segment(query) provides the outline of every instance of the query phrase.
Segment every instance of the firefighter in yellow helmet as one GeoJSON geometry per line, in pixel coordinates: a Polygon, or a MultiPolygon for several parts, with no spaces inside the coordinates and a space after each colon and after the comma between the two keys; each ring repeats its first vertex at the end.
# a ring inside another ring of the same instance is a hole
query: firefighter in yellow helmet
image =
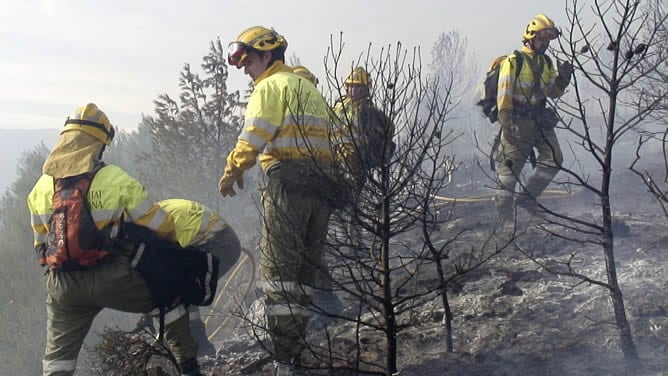
{"type": "MultiPolygon", "coordinates": [[[[131,267],[126,249],[117,245],[118,230],[121,224],[130,222],[147,227],[165,238],[174,239],[174,222],[172,217],[148,198],[148,193],[143,185],[117,166],[103,163],[101,159],[105,147],[110,144],[114,136],[114,128],[105,114],[92,102],[76,109],[68,118],[57,142],[43,165],[43,173],[27,197],[27,203],[31,218],[35,249],[42,265],[49,266],[46,276],[47,339],[43,365],[43,375],[66,376],[74,374],[79,351],[95,317],[104,308],[136,313],[147,313],[155,308],[151,292],[142,276],[131,267]],[[101,230],[98,235],[102,236],[99,257],[86,260],[85,267],[72,263],[65,265],[55,261],[53,255],[55,249],[63,244],[53,238],[54,229],[49,226],[54,215],[53,201],[56,182],[63,184],[62,180],[76,181],[93,173],[88,198],[89,211],[96,227],[101,230]]],[[[200,375],[197,359],[197,345],[190,334],[185,307],[180,306],[166,315],[165,338],[172,350],[184,375],[200,375]]]]}
{"type": "Polygon", "coordinates": [[[317,86],[319,82],[318,78],[309,70],[306,67],[299,65],[293,67],[293,72],[299,76],[306,79],[310,82],[315,86],[317,86]]]}
{"type": "Polygon", "coordinates": [[[556,69],[551,60],[546,54],[550,41],[556,39],[560,34],[552,20],[543,14],[539,14],[530,21],[526,27],[522,40],[523,44],[519,57],[512,53],[500,63],[497,100],[498,116],[502,134],[499,152],[497,156],[497,166],[499,189],[495,199],[497,218],[501,225],[512,224],[514,204],[514,192],[524,165],[535,148],[537,152],[535,172],[527,181],[515,203],[533,215],[537,208],[536,198],[544,191],[558,171],[563,161],[563,157],[554,128],[558,121],[558,116],[554,111],[546,106],[547,98],[557,98],[561,96],[568,85],[573,71],[572,64],[557,62],[556,69]]]}
{"type": "Polygon", "coordinates": [[[312,285],[322,258],[322,244],[326,235],[330,211],[328,197],[330,186],[327,182],[331,158],[328,130],[330,118],[328,106],[314,85],[303,85],[303,79],[284,63],[284,55],[287,45],[285,38],[272,29],[255,26],[245,30],[229,45],[228,63],[241,69],[253,79],[254,89],[248,101],[244,127],[233,150],[228,155],[224,173],[219,183],[219,190],[224,197],[235,195],[234,184],[243,189],[243,173],[259,160],[260,166],[269,178],[267,189],[263,192],[263,225],[261,245],[261,272],[263,280],[268,328],[273,344],[276,372],[293,372],[304,346],[303,340],[310,313],[306,306],[310,299],[308,286],[312,285]]]}
{"type": "Polygon", "coordinates": [[[389,161],[394,151],[396,145],[393,141],[395,126],[390,117],[376,106],[371,99],[371,90],[372,84],[368,71],[361,67],[355,67],[344,81],[347,95],[339,100],[334,106],[333,110],[336,118],[337,132],[335,132],[337,159],[355,179],[357,185],[363,184],[372,170],[381,166],[389,161]]]}
{"type": "MultiPolygon", "coordinates": [[[[218,213],[198,202],[185,199],[169,199],[156,202],[159,206],[172,216],[174,220],[176,242],[183,248],[196,248],[202,251],[215,255],[219,261],[218,278],[220,279],[235,265],[239,258],[241,250],[240,242],[236,233],[218,213]]],[[[217,351],[208,338],[204,322],[201,317],[199,307],[191,305],[188,310],[191,332],[198,345],[198,356],[214,355],[217,351]]],[[[138,323],[138,327],[148,327],[151,331],[155,331],[151,318],[147,315],[143,315],[138,323]]]]}

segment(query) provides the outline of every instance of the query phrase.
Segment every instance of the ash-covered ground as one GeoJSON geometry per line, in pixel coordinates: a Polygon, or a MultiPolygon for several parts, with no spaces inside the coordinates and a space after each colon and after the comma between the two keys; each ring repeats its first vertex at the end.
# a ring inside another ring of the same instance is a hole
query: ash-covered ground
{"type": "MultiPolygon", "coordinates": [[[[624,298],[627,315],[641,361],[641,366],[627,367],[619,345],[619,332],[616,327],[609,292],[605,287],[576,278],[554,274],[551,270],[565,270],[565,262],[570,262],[573,270],[590,279],[607,282],[603,251],[600,244],[571,242],[549,232],[577,237],[574,231],[522,214],[518,217],[517,237],[513,245],[474,271],[463,275],[448,292],[453,315],[454,352],[447,353],[442,303],[436,298],[421,309],[414,326],[399,335],[399,375],[406,375],[663,375],[668,373],[668,220],[634,174],[627,173],[616,177],[612,200],[614,219],[614,246],[618,277],[624,298]]],[[[219,354],[201,359],[206,371],[210,375],[270,375],[268,359],[258,344],[240,329],[218,338],[219,354]]],[[[464,246],[498,236],[499,242],[505,241],[505,235],[493,235],[493,201],[480,201],[469,203],[457,203],[452,210],[453,217],[438,230],[444,238],[460,229],[470,229],[458,242],[464,246]]],[[[589,222],[600,222],[600,207],[594,195],[578,192],[541,201],[550,210],[589,222]]],[[[310,340],[323,342],[329,339],[341,353],[357,354],[353,323],[333,321],[328,323],[329,337],[315,327],[310,340]]],[[[362,329],[361,334],[363,360],[383,364],[383,337],[378,333],[362,329]]],[[[314,375],[329,374],[342,375],[355,374],[348,371],[309,371],[314,375]]]]}

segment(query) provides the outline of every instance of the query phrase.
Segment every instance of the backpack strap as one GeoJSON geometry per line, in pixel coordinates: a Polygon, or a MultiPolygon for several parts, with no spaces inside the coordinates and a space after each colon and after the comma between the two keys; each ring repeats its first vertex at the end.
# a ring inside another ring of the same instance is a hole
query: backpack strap
{"type": "Polygon", "coordinates": [[[514,49],[513,54],[515,57],[516,64],[515,71],[515,80],[519,76],[523,65],[524,56],[523,55],[520,51],[514,49]]]}
{"type": "Polygon", "coordinates": [[[164,339],[165,323],[166,307],[160,304],[159,309],[159,327],[157,339],[161,343],[164,339]]]}

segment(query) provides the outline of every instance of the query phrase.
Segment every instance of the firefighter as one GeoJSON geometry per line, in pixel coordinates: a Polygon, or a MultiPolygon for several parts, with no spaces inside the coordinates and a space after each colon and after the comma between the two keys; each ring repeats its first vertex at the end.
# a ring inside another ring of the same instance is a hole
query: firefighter
{"type": "Polygon", "coordinates": [[[536,199],[549,184],[558,171],[563,161],[563,157],[554,128],[558,122],[557,114],[546,106],[546,98],[557,98],[561,96],[568,85],[573,71],[572,65],[568,62],[557,62],[556,70],[546,52],[551,40],[556,39],[560,34],[552,20],[543,14],[539,14],[528,23],[523,38],[521,72],[515,72],[516,65],[516,55],[512,54],[500,64],[497,99],[498,117],[502,131],[500,149],[497,157],[499,190],[495,198],[497,218],[499,225],[513,224],[514,192],[524,165],[533,152],[533,148],[537,149],[536,169],[525,185],[522,194],[518,195],[516,205],[527,210],[531,215],[535,214],[537,206],[536,199]]]}
{"type": "MultiPolygon", "coordinates": [[[[238,261],[241,251],[240,241],[236,233],[221,216],[211,209],[198,202],[184,199],[168,199],[157,202],[158,205],[173,217],[174,221],[176,241],[182,248],[194,247],[214,255],[218,258],[219,262],[218,278],[221,279],[238,261]]],[[[217,351],[208,338],[205,325],[200,315],[199,306],[188,306],[191,332],[198,345],[198,355],[214,355],[217,351]]],[[[139,321],[138,327],[145,326],[154,331],[150,317],[144,316],[139,321]]]]}
{"type": "MultiPolygon", "coordinates": [[[[174,222],[172,217],[149,198],[144,186],[117,166],[104,164],[101,160],[105,148],[113,141],[114,129],[108,118],[95,104],[90,103],[76,109],[67,119],[56,144],[43,165],[43,173],[27,197],[36,250],[41,260],[48,260],[52,242],[48,238],[53,211],[54,179],[72,177],[96,171],[90,185],[88,199],[90,212],[97,228],[101,230],[117,227],[122,221],[135,223],[153,230],[162,237],[174,239],[174,222]]],[[[89,267],[72,269],[58,268],[51,264],[46,276],[47,339],[43,365],[43,375],[61,376],[74,375],[79,351],[95,317],[104,308],[135,313],[149,313],[155,308],[151,293],[143,277],[131,267],[126,249],[109,240],[107,244],[109,253],[89,267]]],[[[165,315],[165,338],[181,368],[182,375],[201,375],[197,361],[197,345],[190,333],[186,308],[181,305],[165,315]]],[[[104,232],[109,239],[114,238],[114,231],[104,232]]]]}
{"type": "Polygon", "coordinates": [[[304,338],[311,311],[307,309],[314,280],[321,264],[323,244],[326,235],[330,212],[328,197],[330,184],[327,183],[331,161],[330,141],[328,136],[329,112],[328,106],[314,85],[303,85],[302,79],[284,64],[284,55],[288,44],[284,37],[272,29],[260,26],[254,26],[245,30],[229,45],[228,60],[230,65],[242,69],[253,81],[254,89],[248,101],[244,127],[233,150],[228,155],[224,173],[219,182],[219,189],[223,197],[235,195],[234,184],[243,189],[243,173],[259,160],[260,167],[268,176],[268,187],[263,192],[263,223],[260,260],[268,328],[273,347],[275,374],[289,375],[299,371],[299,357],[305,346],[304,338]]]}
{"type": "MultiPolygon", "coordinates": [[[[316,315],[315,319],[322,321],[329,321],[327,316],[336,315],[340,315],[344,309],[343,303],[335,294],[333,290],[333,278],[326,261],[323,260],[320,272],[316,278],[316,289],[314,299],[315,305],[319,308],[320,314],[316,315]]],[[[319,80],[310,70],[303,66],[297,65],[292,68],[294,73],[306,79],[317,87],[319,80]]]]}
{"type": "Polygon", "coordinates": [[[392,141],[395,126],[391,119],[382,111],[375,106],[371,99],[371,80],[367,71],[362,67],[355,67],[344,82],[347,94],[336,103],[333,110],[338,124],[336,140],[337,159],[352,176],[356,181],[358,185],[362,185],[372,170],[388,162],[394,151],[396,144],[392,141]]]}
{"type": "Polygon", "coordinates": [[[292,67],[294,73],[297,75],[302,77],[306,79],[310,82],[315,86],[317,87],[317,86],[319,82],[318,78],[309,70],[306,67],[299,65],[292,67]]]}

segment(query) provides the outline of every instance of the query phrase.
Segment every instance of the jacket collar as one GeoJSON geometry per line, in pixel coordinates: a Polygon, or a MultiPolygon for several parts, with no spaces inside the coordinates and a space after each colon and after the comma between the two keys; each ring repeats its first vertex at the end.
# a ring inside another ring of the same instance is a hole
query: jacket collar
{"type": "Polygon", "coordinates": [[[256,86],[264,79],[276,73],[283,72],[292,72],[292,68],[289,67],[282,62],[277,60],[264,71],[253,83],[256,86]]]}

